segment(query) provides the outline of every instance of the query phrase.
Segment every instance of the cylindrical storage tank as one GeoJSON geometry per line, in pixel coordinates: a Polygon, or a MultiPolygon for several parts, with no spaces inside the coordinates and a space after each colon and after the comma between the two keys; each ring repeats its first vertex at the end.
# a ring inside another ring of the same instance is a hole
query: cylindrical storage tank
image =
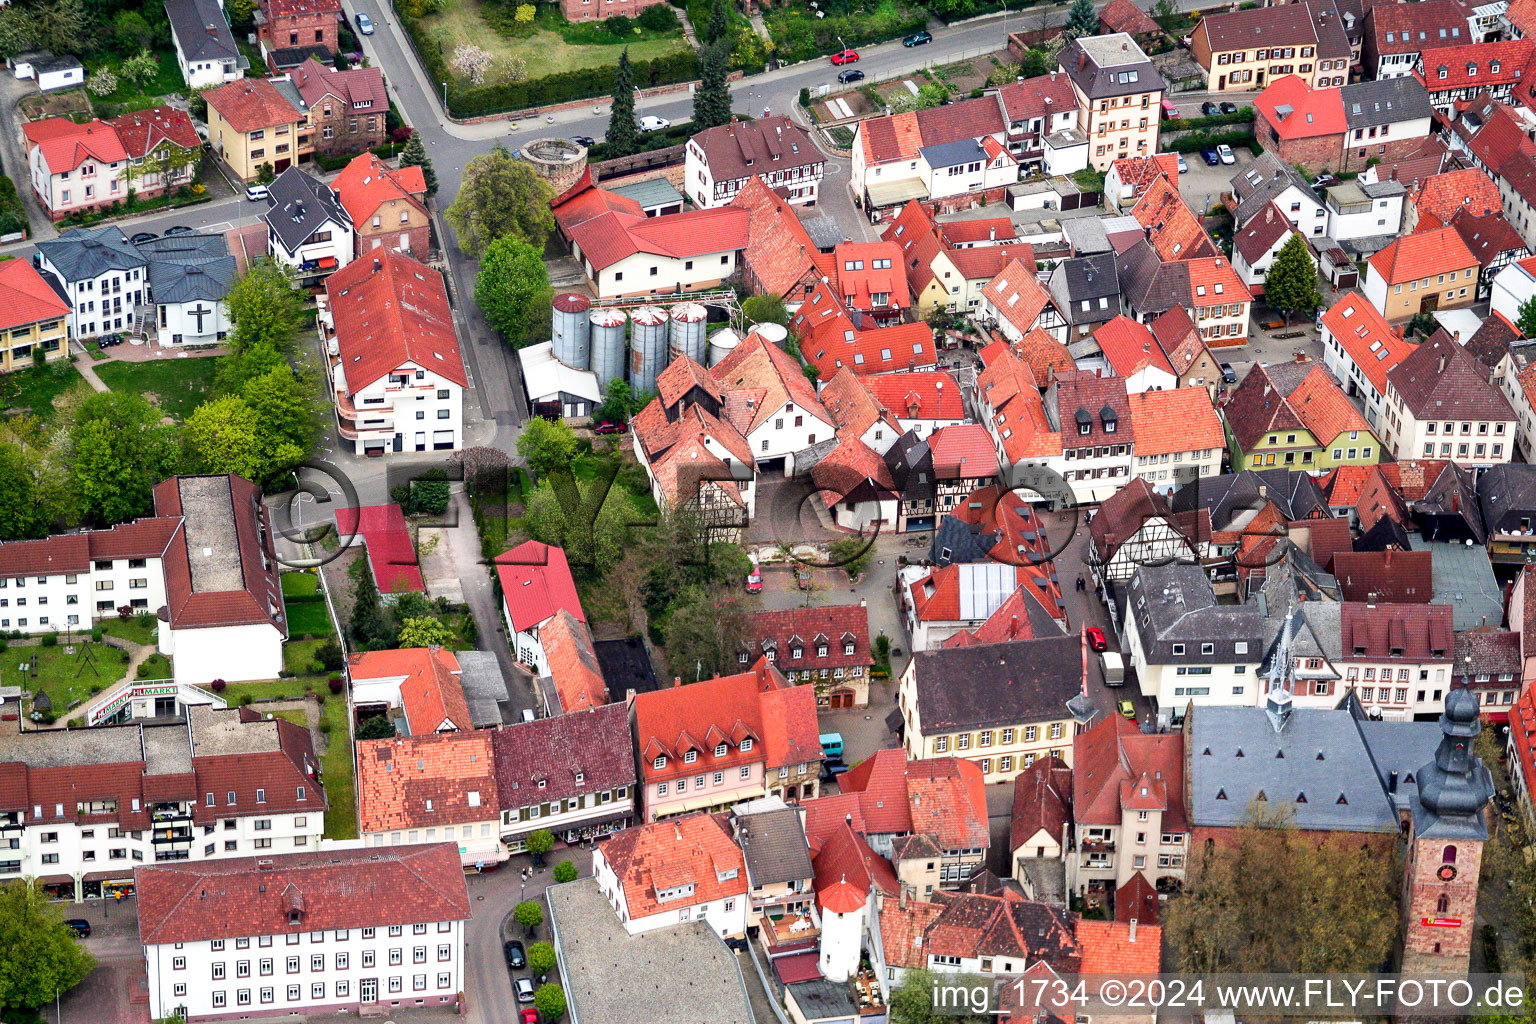
{"type": "Polygon", "coordinates": [[[629,342],[629,382],[636,396],[656,391],[656,378],[664,367],[667,353],[667,327],[669,319],[665,310],[656,306],[644,306],[631,311],[631,330],[629,342]]]}
{"type": "Polygon", "coordinates": [[[591,321],[589,315],[591,303],[585,296],[573,293],[564,293],[556,296],[552,301],[552,354],[557,361],[574,369],[587,370],[590,364],[590,353],[591,321]]]}
{"type": "Polygon", "coordinates": [[[673,306],[670,312],[671,318],[669,356],[669,363],[684,355],[702,364],[707,354],[706,322],[708,314],[706,308],[698,303],[686,302],[673,306]]]}
{"type": "Polygon", "coordinates": [[[590,311],[589,318],[591,334],[591,360],[590,367],[596,379],[600,392],[606,395],[609,383],[613,378],[626,379],[626,332],[627,316],[623,310],[611,308],[595,308],[590,311]]]}
{"type": "Polygon", "coordinates": [[[781,349],[785,348],[788,331],[786,327],[777,323],[768,322],[753,325],[751,330],[781,349]]]}
{"type": "Polygon", "coordinates": [[[727,357],[733,349],[740,344],[741,337],[734,329],[727,327],[718,331],[709,338],[709,366],[713,367],[727,357]]]}

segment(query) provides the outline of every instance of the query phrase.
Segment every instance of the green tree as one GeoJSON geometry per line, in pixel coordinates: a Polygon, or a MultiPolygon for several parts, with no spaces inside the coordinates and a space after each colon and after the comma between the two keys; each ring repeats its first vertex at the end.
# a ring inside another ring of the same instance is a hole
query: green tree
{"type": "Polygon", "coordinates": [[[929,83],[920,87],[915,98],[916,109],[922,110],[936,107],[942,104],[948,97],[949,91],[946,86],[936,83],[929,83]]]}
{"type": "Polygon", "coordinates": [[[1049,53],[1043,49],[1031,47],[1025,51],[1019,65],[1019,74],[1027,79],[1050,73],[1052,67],[1052,61],[1049,53]]]}
{"type": "MultiPolygon", "coordinates": [[[[534,974],[540,976],[546,975],[553,971],[557,964],[557,955],[552,945],[546,942],[538,942],[530,945],[527,950],[527,960],[530,971],[534,974]]],[[[570,862],[563,862],[555,867],[558,875],[559,868],[570,862]]]]}
{"type": "Polygon", "coordinates": [[[621,53],[614,76],[610,117],[604,140],[606,154],[610,159],[631,155],[639,149],[639,133],[635,121],[634,84],[627,46],[621,53]]]}
{"type": "Polygon", "coordinates": [[[541,1019],[553,1022],[559,1021],[566,1014],[567,1006],[566,999],[561,986],[555,983],[548,983],[539,987],[535,994],[534,1002],[541,1019]]]}
{"type": "Polygon", "coordinates": [[[254,25],[255,0],[226,0],[225,9],[229,16],[232,28],[236,30],[248,29],[254,25]]]}
{"type": "Polygon", "coordinates": [[[554,841],[553,834],[547,829],[538,829],[531,833],[526,841],[527,852],[536,858],[541,858],[549,853],[553,849],[554,841]]]}
{"type": "Polygon", "coordinates": [[[617,485],[608,487],[599,479],[582,486],[567,477],[558,490],[548,479],[535,489],[527,501],[525,515],[529,534],[536,540],[564,548],[571,565],[588,568],[601,577],[618,564],[623,557],[629,527],[634,515],[627,491],[617,485]]]}
{"type": "Polygon", "coordinates": [[[399,163],[400,168],[417,166],[421,168],[426,187],[426,192],[429,197],[437,195],[438,181],[431,159],[427,156],[422,138],[419,132],[413,131],[400,152],[399,163]]]}
{"type": "Polygon", "coordinates": [[[730,33],[730,20],[727,0],[711,0],[708,22],[703,26],[694,26],[703,33],[703,39],[706,45],[713,45],[728,37],[730,33]]]}
{"type": "Polygon", "coordinates": [[[333,66],[336,71],[345,71],[349,69],[351,64],[350,59],[346,53],[338,50],[333,56],[333,66]]]}
{"type": "Polygon", "coordinates": [[[373,715],[364,719],[357,725],[356,738],[362,740],[391,739],[397,734],[395,728],[386,715],[373,715]]]}
{"type": "Polygon", "coordinates": [[[8,951],[0,960],[0,1011],[19,1011],[16,1019],[21,1019],[79,983],[94,968],[95,960],[78,942],[72,930],[65,926],[61,906],[48,900],[37,883],[30,879],[17,879],[0,886],[0,948],[8,951]]]}
{"type": "Polygon", "coordinates": [[[628,423],[634,414],[638,413],[644,406],[645,396],[637,395],[627,381],[620,378],[615,378],[609,382],[603,403],[594,410],[592,416],[593,422],[605,422],[628,423]]]}
{"type": "Polygon", "coordinates": [[[1166,32],[1171,32],[1182,22],[1182,16],[1173,0],[1156,0],[1151,9],[1150,14],[1154,21],[1166,32]]]}
{"type": "Polygon", "coordinates": [[[743,317],[751,324],[772,323],[787,326],[791,317],[781,296],[770,292],[751,296],[744,300],[741,305],[743,317]]]}
{"type": "Polygon", "coordinates": [[[415,617],[403,619],[396,641],[397,646],[401,648],[423,648],[435,646],[445,647],[451,644],[456,636],[451,628],[436,618],[415,617]]]}
{"type": "Polygon", "coordinates": [[[153,32],[148,22],[137,10],[122,10],[113,18],[113,38],[120,53],[134,53],[145,50],[150,46],[153,39],[153,32]]]}
{"type": "Polygon", "coordinates": [[[925,969],[907,970],[901,984],[892,990],[889,1002],[889,1017],[891,1024],[980,1024],[997,1019],[983,1013],[958,1015],[954,1007],[941,1010],[934,1009],[934,992],[940,984],[973,990],[979,987],[990,993],[991,987],[987,980],[971,975],[936,974],[925,969]]]}
{"type": "Polygon", "coordinates": [[[184,435],[199,471],[207,473],[233,473],[257,483],[267,482],[290,470],[306,457],[307,449],[279,433],[243,397],[227,396],[202,403],[189,417],[184,427],[184,435]]]}
{"type": "Polygon", "coordinates": [[[550,318],[548,300],[552,294],[541,249],[515,237],[498,237],[485,248],[476,279],[475,300],[491,326],[497,330],[516,348],[533,343],[537,335],[536,320],[550,318]]]}
{"type": "Polygon", "coordinates": [[[700,62],[700,82],[694,94],[692,119],[696,130],[700,131],[727,123],[732,119],[731,102],[727,78],[729,54],[725,43],[714,43],[703,50],[700,62]]]}
{"type": "Polygon", "coordinates": [[[246,381],[240,389],[240,396],[256,415],[273,461],[270,473],[285,472],[303,458],[303,453],[312,450],[318,442],[323,428],[324,416],[318,400],[319,385],[312,370],[302,369],[297,372],[285,364],[272,367],[265,372],[246,381]],[[292,448],[301,452],[294,460],[292,448]]]}
{"type": "Polygon", "coordinates": [[[159,59],[146,48],[121,63],[118,74],[140,88],[159,74],[159,59]]]}
{"type": "Polygon", "coordinates": [[[1293,313],[1300,312],[1309,315],[1323,303],[1318,289],[1317,268],[1308,250],[1307,244],[1299,234],[1292,232],[1277,255],[1265,277],[1265,300],[1271,307],[1283,313],[1288,324],[1293,313]]]}
{"type": "Polygon", "coordinates": [[[439,467],[432,467],[422,471],[405,483],[390,489],[390,500],[400,505],[405,515],[419,515],[442,516],[450,503],[449,486],[446,471],[439,467]]]}
{"type": "Polygon", "coordinates": [[[1091,0],[1074,0],[1068,12],[1066,23],[1061,34],[1069,40],[1093,35],[1097,32],[1098,18],[1091,0]]]}
{"type": "Polygon", "coordinates": [[[1536,338],[1536,296],[1533,297],[1520,305],[1517,314],[1516,326],[1524,338],[1536,338]]]}
{"type": "Polygon", "coordinates": [[[0,541],[38,538],[46,535],[49,524],[48,512],[40,498],[37,475],[33,462],[18,444],[8,442],[0,444],[0,541]]]}
{"type": "Polygon", "coordinates": [[[535,934],[543,922],[542,910],[535,901],[524,901],[517,904],[514,910],[514,919],[525,928],[530,935],[535,934]]]}
{"type": "Polygon", "coordinates": [[[364,646],[389,639],[390,631],[379,594],[366,559],[356,559],[352,569],[354,606],[350,621],[350,631],[355,642],[360,646],[364,646]]]}
{"type": "Polygon", "coordinates": [[[269,257],[260,257],[252,261],[246,275],[234,284],[225,300],[233,326],[229,339],[231,348],[238,353],[265,341],[276,353],[290,352],[304,316],[303,301],[288,271],[269,257]]]}
{"type": "Polygon", "coordinates": [[[152,487],[177,468],[172,429],[161,423],[161,413],[138,394],[126,392],[103,392],[90,394],[76,409],[62,461],[72,468],[71,480],[81,516],[97,526],[110,525],[150,513],[152,487]]]}
{"type": "Polygon", "coordinates": [[[554,225],[550,203],[554,196],[551,187],[527,162],[516,158],[499,144],[491,152],[472,158],[466,166],[458,195],[445,214],[458,237],[460,249],[477,260],[494,240],[508,237],[523,241],[541,250],[554,225]]]}
{"type": "Polygon", "coordinates": [[[869,538],[855,537],[844,537],[832,542],[829,548],[830,561],[843,569],[851,581],[866,571],[873,557],[873,546],[869,538]]]}
{"type": "Polygon", "coordinates": [[[1421,312],[1414,315],[1409,321],[1406,327],[1406,332],[1411,335],[1416,334],[1426,338],[1433,334],[1440,327],[1439,322],[1432,313],[1421,312]]]}
{"type": "Polygon", "coordinates": [[[578,870],[571,861],[562,861],[554,866],[552,876],[555,882],[562,883],[573,881],[578,877],[578,870]]]}
{"type": "Polygon", "coordinates": [[[663,632],[668,659],[673,675],[690,682],[710,678],[735,671],[739,651],[746,647],[750,639],[746,614],[735,588],[691,586],[682,589],[671,605],[663,632]]]}
{"type": "Polygon", "coordinates": [[[541,479],[560,468],[568,468],[576,454],[576,438],[570,425],[563,420],[552,421],[539,418],[528,420],[517,442],[517,450],[534,476],[541,479]]]}
{"type": "Polygon", "coordinates": [[[91,51],[95,25],[81,0],[45,0],[32,8],[31,29],[34,47],[51,50],[56,53],[78,53],[91,51]]]}

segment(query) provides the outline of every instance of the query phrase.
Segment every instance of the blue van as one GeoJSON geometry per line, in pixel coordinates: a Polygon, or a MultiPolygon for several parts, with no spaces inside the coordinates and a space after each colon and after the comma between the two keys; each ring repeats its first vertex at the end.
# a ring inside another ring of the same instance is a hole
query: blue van
{"type": "Polygon", "coordinates": [[[843,751],[843,740],[840,733],[827,733],[819,737],[824,756],[828,758],[841,758],[843,751]]]}

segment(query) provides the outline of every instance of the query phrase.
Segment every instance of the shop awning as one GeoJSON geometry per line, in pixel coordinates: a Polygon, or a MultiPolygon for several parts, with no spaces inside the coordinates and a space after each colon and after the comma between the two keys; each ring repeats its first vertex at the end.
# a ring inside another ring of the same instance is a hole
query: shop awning
{"type": "Polygon", "coordinates": [[[337,260],[333,257],[323,257],[317,261],[317,266],[321,269],[333,269],[337,267],[337,260]]]}

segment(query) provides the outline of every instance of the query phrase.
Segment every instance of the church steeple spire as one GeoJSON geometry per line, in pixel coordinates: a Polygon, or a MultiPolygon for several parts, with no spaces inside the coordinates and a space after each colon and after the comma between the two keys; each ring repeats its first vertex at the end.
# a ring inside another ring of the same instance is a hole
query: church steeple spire
{"type": "Polygon", "coordinates": [[[1492,796],[1493,787],[1490,774],[1473,751],[1473,743],[1480,730],[1478,700],[1465,686],[1455,686],[1447,693],[1444,711],[1439,720],[1442,736],[1433,761],[1420,769],[1417,776],[1419,810],[1423,819],[1416,823],[1419,836],[1432,836],[1453,831],[1466,838],[1468,830],[1486,839],[1486,829],[1481,812],[1492,796]]]}

